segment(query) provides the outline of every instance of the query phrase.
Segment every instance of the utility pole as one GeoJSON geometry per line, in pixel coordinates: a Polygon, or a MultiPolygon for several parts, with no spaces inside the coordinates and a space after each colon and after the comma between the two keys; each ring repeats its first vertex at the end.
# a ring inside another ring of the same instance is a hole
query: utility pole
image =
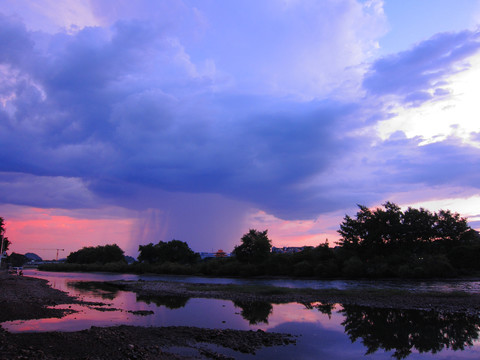
{"type": "Polygon", "coordinates": [[[64,251],[64,249],[58,249],[57,247],[56,252],[56,261],[58,261],[59,250],[60,251],[64,251]]]}
{"type": "Polygon", "coordinates": [[[31,250],[56,250],[56,261],[58,261],[59,251],[65,251],[64,249],[56,248],[38,248],[34,249],[31,250]]]}

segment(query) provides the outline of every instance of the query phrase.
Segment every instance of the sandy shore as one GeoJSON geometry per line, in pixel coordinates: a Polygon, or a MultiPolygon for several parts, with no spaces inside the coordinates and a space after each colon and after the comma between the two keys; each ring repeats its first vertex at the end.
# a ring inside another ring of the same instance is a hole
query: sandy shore
{"type": "MultiPolygon", "coordinates": [[[[222,353],[222,349],[226,348],[245,353],[253,353],[264,346],[279,346],[296,342],[292,335],[253,331],[206,329],[191,327],[149,327],[118,326],[102,328],[94,327],[84,331],[68,332],[24,333],[12,334],[0,328],[0,359],[146,359],[225,359],[230,358],[222,353]]],[[[61,310],[47,308],[52,305],[82,303],[80,301],[48,286],[46,281],[34,278],[11,276],[0,274],[0,321],[61,317],[70,310],[61,310]]]]}

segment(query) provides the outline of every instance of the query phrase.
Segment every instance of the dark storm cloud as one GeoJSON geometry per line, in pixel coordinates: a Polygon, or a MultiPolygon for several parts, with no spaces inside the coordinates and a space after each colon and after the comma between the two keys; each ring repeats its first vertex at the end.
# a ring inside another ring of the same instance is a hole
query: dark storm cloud
{"type": "MultiPolygon", "coordinates": [[[[399,183],[449,182],[441,170],[445,163],[467,178],[466,165],[474,159],[461,163],[467,149],[451,144],[422,147],[403,142],[371,149],[372,135],[359,132],[367,119],[382,119],[386,117],[368,97],[358,104],[323,100],[303,102],[269,96],[243,96],[232,91],[212,92],[212,87],[228,89],[229,81],[199,70],[166,25],[134,22],[120,22],[108,29],[96,27],[86,28],[73,35],[61,34],[50,36],[29,32],[15,19],[0,17],[1,65],[11,69],[1,82],[1,97],[10,104],[0,112],[0,141],[5,158],[0,167],[9,189],[15,189],[8,173],[14,172],[22,184],[36,178],[35,196],[20,186],[14,197],[4,193],[2,199],[6,202],[39,206],[72,208],[90,206],[94,203],[125,206],[139,209],[152,207],[166,198],[162,195],[147,197],[147,189],[169,192],[216,194],[245,202],[284,219],[312,218],[322,212],[335,210],[367,198],[380,197],[399,183]],[[58,196],[52,196],[43,181],[49,178],[57,179],[58,196]],[[81,194],[91,191],[89,201],[75,194],[81,188],[81,194]],[[435,151],[450,151],[450,157],[434,156],[435,151]],[[379,150],[389,155],[375,164],[379,150]],[[412,155],[424,157],[426,163],[417,164],[412,155]],[[363,153],[376,160],[359,157],[363,153]]],[[[478,49],[477,33],[465,32],[457,34],[440,34],[407,52],[391,56],[374,63],[363,85],[374,95],[400,94],[409,102],[421,102],[429,97],[428,89],[454,71],[454,65],[478,49]]]]}

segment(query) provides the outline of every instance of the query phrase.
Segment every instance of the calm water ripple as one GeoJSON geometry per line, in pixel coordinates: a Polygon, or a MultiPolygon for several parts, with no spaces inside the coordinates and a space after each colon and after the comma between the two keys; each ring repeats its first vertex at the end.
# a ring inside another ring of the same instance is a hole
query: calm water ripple
{"type": "Polygon", "coordinates": [[[480,357],[479,333],[480,329],[480,318],[464,314],[439,314],[432,311],[418,311],[316,303],[302,304],[295,303],[281,304],[271,304],[267,302],[234,302],[225,300],[192,298],[177,296],[141,296],[104,285],[95,286],[85,281],[134,280],[161,280],[202,283],[262,284],[289,287],[333,288],[342,289],[383,288],[397,288],[413,290],[458,291],[479,292],[480,282],[476,281],[417,281],[360,281],[268,280],[255,280],[174,276],[87,273],[55,273],[26,270],[26,275],[47,279],[53,287],[67,292],[84,300],[104,304],[92,306],[73,305],[72,309],[79,311],[59,319],[44,319],[8,322],[1,324],[6,329],[13,332],[44,331],[74,331],[97,326],[110,326],[123,324],[139,326],[192,326],[208,328],[227,328],[244,330],[248,329],[291,333],[299,336],[296,345],[262,349],[254,356],[237,353],[231,353],[235,358],[288,359],[356,359],[365,357],[369,359],[432,359],[471,359],[480,357]]]}

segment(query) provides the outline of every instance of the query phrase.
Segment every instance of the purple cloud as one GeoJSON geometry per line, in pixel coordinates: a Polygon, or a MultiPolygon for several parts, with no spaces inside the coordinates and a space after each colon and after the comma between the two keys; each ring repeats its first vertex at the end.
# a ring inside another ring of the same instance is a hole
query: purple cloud
{"type": "MultiPolygon", "coordinates": [[[[41,179],[36,196],[25,190],[2,198],[9,203],[66,208],[118,205],[142,211],[163,207],[171,209],[175,219],[169,222],[180,226],[181,210],[170,196],[174,193],[191,194],[184,197],[181,204],[198,201],[195,194],[220,196],[222,200],[209,200],[206,213],[214,220],[214,208],[221,209],[220,203],[236,202],[234,216],[249,208],[258,208],[283,219],[311,218],[355,204],[382,199],[402,185],[467,183],[475,187],[478,179],[466,170],[479,167],[475,150],[455,143],[441,143],[420,147],[412,140],[391,141],[372,147],[375,134],[367,133],[364,127],[389,116],[381,110],[382,95],[400,95],[405,102],[416,104],[431,98],[430,90],[437,88],[435,96],[446,95],[438,86],[470,55],[479,50],[478,34],[467,31],[455,34],[439,34],[408,51],[386,57],[373,63],[363,82],[368,95],[359,101],[321,100],[304,101],[276,95],[245,95],[231,84],[231,77],[203,70],[172,31],[167,23],[129,21],[117,22],[111,28],[88,27],[74,34],[48,35],[27,31],[22,24],[12,18],[0,17],[0,41],[4,50],[0,56],[0,65],[13,69],[11,77],[2,79],[1,95],[9,105],[0,109],[0,138],[5,158],[0,164],[1,178],[13,190],[16,179],[21,183],[41,179]],[[42,182],[52,178],[60,191],[53,198],[48,187],[42,182]],[[441,173],[446,166],[456,172],[441,173]],[[449,155],[436,156],[438,151],[449,155]]],[[[191,207],[196,214],[202,213],[202,206],[197,204],[191,207]]]]}

